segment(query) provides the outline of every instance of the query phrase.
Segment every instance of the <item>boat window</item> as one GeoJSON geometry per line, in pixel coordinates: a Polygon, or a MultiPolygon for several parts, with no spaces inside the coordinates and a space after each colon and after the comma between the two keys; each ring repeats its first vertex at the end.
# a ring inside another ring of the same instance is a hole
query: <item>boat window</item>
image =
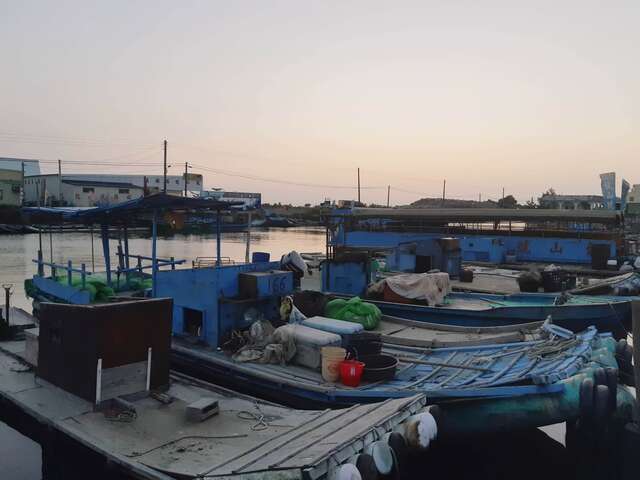
{"type": "Polygon", "coordinates": [[[120,188],[118,192],[118,193],[123,194],[127,194],[129,193],[129,189],[127,188],[120,188]]]}
{"type": "Polygon", "coordinates": [[[92,187],[83,187],[83,193],[94,193],[95,191],[96,190],[92,187]]]}
{"type": "Polygon", "coordinates": [[[202,333],[203,317],[202,311],[197,310],[185,307],[183,307],[183,332],[189,335],[200,337],[202,333]]]}

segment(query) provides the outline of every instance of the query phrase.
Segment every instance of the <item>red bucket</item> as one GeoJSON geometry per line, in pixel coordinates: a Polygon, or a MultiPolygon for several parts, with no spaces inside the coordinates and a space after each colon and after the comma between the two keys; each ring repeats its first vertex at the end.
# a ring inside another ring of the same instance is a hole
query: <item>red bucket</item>
{"type": "Polygon", "coordinates": [[[342,383],[347,386],[356,387],[360,384],[361,377],[365,366],[364,362],[360,362],[355,360],[346,360],[341,362],[340,367],[340,375],[342,383]]]}

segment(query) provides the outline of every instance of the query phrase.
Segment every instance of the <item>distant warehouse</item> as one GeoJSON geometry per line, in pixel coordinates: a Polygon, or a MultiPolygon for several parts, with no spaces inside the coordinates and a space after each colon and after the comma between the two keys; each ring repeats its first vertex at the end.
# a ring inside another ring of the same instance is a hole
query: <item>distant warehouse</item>
{"type": "MultiPolygon", "coordinates": [[[[143,196],[145,188],[149,194],[162,191],[163,175],[123,175],[101,174],[64,174],[60,177],[56,174],[25,176],[24,193],[26,205],[40,205],[86,207],[116,204],[143,196]]],[[[167,193],[173,195],[184,195],[185,189],[184,176],[167,176],[167,193]]],[[[187,196],[199,196],[202,191],[202,176],[197,174],[189,174],[187,178],[187,196]]]]}

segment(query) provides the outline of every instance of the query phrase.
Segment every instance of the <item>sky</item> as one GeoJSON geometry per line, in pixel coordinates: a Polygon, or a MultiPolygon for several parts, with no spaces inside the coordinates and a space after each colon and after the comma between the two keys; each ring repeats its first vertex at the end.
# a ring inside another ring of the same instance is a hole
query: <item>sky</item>
{"type": "MultiPolygon", "coordinates": [[[[391,185],[391,204],[405,204],[425,196],[441,196],[445,178],[447,198],[500,198],[503,189],[523,202],[552,187],[560,194],[597,194],[600,190],[598,173],[614,171],[632,183],[640,183],[636,166],[640,157],[640,61],[640,2],[634,1],[374,1],[248,1],[0,1],[0,156],[62,160],[63,172],[162,173],[162,141],[167,138],[170,173],[182,173],[186,161],[194,165],[191,171],[204,174],[206,187],[263,192],[263,201],[300,204],[357,197],[357,167],[361,170],[362,201],[386,204],[387,186],[391,185]]],[[[57,169],[55,163],[43,163],[45,172],[57,169]]]]}

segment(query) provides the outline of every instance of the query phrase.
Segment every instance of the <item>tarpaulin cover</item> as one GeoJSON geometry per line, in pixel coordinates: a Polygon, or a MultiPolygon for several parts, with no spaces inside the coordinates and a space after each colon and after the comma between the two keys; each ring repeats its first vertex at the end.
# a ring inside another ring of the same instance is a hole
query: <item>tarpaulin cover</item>
{"type": "Polygon", "coordinates": [[[449,274],[445,272],[440,272],[436,273],[404,274],[389,277],[369,287],[369,291],[373,293],[377,292],[380,293],[384,290],[385,285],[398,295],[411,300],[422,300],[426,301],[428,305],[436,305],[444,303],[446,295],[451,292],[451,288],[449,274]]]}

